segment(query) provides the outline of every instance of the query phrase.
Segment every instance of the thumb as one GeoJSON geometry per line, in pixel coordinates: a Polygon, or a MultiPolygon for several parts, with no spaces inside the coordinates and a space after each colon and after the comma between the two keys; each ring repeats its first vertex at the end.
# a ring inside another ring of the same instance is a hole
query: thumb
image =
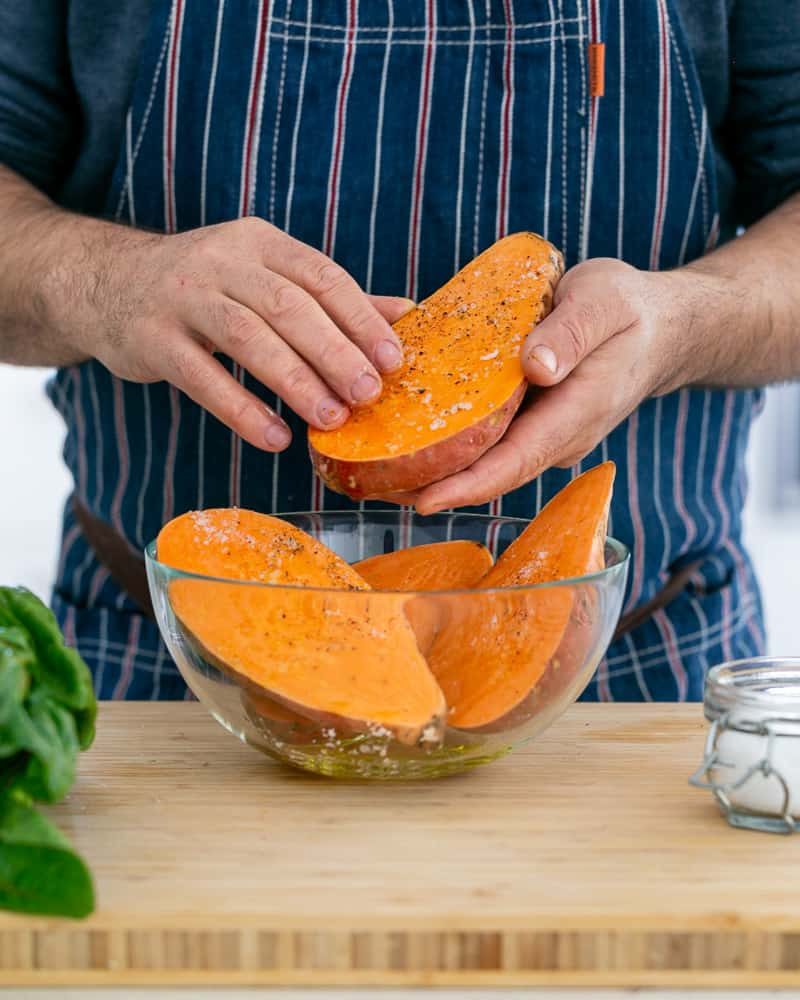
{"type": "Polygon", "coordinates": [[[527,337],[522,349],[521,360],[524,372],[529,382],[542,386],[552,386],[564,380],[574,368],[611,335],[608,312],[603,303],[597,300],[597,289],[593,289],[594,294],[590,300],[576,290],[563,295],[549,315],[535,327],[527,337]]]}
{"type": "Polygon", "coordinates": [[[402,297],[375,295],[369,295],[370,300],[378,311],[390,324],[395,322],[416,306],[413,300],[402,297]]]}

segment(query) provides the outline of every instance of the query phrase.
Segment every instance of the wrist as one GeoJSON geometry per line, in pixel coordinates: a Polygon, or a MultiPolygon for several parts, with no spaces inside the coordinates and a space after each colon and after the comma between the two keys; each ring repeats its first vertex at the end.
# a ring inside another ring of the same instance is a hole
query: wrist
{"type": "Polygon", "coordinates": [[[656,367],[653,395],[664,395],[687,386],[712,384],[714,379],[715,361],[719,346],[719,337],[715,333],[725,322],[725,315],[730,299],[730,291],[727,277],[690,265],[670,271],[647,273],[655,288],[656,339],[659,345],[653,353],[656,367]]]}
{"type": "Polygon", "coordinates": [[[35,232],[35,247],[29,279],[31,283],[31,300],[35,305],[37,323],[44,329],[53,332],[67,353],[75,357],[76,362],[92,356],[91,331],[95,325],[90,304],[89,286],[96,283],[97,269],[93,262],[90,250],[99,223],[95,220],[73,215],[54,207],[48,207],[40,212],[31,227],[35,232]]]}
{"type": "Polygon", "coordinates": [[[114,326],[118,323],[123,290],[127,280],[126,251],[151,238],[148,234],[112,223],[55,209],[39,221],[43,232],[40,244],[35,295],[42,324],[57,332],[61,342],[68,347],[78,361],[99,356],[102,341],[114,337],[114,326]]]}

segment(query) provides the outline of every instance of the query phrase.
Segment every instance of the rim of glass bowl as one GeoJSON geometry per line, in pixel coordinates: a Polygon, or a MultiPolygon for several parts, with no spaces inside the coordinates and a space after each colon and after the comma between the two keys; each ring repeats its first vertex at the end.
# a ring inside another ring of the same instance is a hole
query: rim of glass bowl
{"type": "MultiPolygon", "coordinates": [[[[606,536],[605,547],[611,549],[614,555],[614,561],[602,570],[580,576],[565,578],[557,581],[500,588],[466,588],[432,591],[405,591],[371,590],[376,594],[418,594],[435,595],[543,590],[602,580],[624,570],[630,558],[630,549],[626,544],[610,536],[606,536]]],[[[156,539],[148,543],[144,550],[146,563],[157,568],[173,579],[190,579],[250,587],[258,587],[279,590],[289,589],[342,595],[343,589],[305,586],[301,584],[276,583],[220,577],[180,570],[158,560],[156,556],[156,539]]],[[[279,518],[295,518],[307,516],[350,515],[360,513],[348,510],[282,512],[273,516],[279,518]]],[[[473,521],[494,521],[501,520],[506,523],[526,525],[530,522],[522,518],[484,514],[458,514],[473,521]]],[[[396,513],[396,508],[384,508],[364,512],[368,514],[378,514],[396,513]]],[[[358,594],[363,591],[351,591],[358,594]]]]}

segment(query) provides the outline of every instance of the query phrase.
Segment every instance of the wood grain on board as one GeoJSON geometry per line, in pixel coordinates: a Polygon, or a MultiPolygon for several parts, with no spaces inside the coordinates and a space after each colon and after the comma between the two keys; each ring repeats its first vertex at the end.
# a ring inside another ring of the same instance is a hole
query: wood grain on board
{"type": "Polygon", "coordinates": [[[68,800],[51,814],[87,860],[96,878],[98,910],[84,923],[0,914],[0,984],[342,984],[800,986],[800,839],[732,830],[709,798],[686,784],[702,753],[705,726],[699,706],[576,705],[542,737],[503,760],[460,777],[406,784],[340,783],[288,770],[244,746],[220,728],[199,704],[102,704],[96,745],[81,761],[79,778],[68,800]]]}

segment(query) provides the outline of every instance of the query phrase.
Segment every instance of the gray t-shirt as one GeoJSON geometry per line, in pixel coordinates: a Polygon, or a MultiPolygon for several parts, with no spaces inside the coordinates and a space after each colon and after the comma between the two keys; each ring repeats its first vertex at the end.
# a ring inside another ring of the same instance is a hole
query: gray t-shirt
{"type": "MultiPolygon", "coordinates": [[[[0,160],[26,177],[65,206],[88,213],[100,213],[118,152],[125,114],[147,25],[150,0],[4,0],[0,4],[0,160]]],[[[717,158],[723,236],[756,220],[800,188],[800,0],[676,0],[695,58],[707,105],[717,158]]]]}

